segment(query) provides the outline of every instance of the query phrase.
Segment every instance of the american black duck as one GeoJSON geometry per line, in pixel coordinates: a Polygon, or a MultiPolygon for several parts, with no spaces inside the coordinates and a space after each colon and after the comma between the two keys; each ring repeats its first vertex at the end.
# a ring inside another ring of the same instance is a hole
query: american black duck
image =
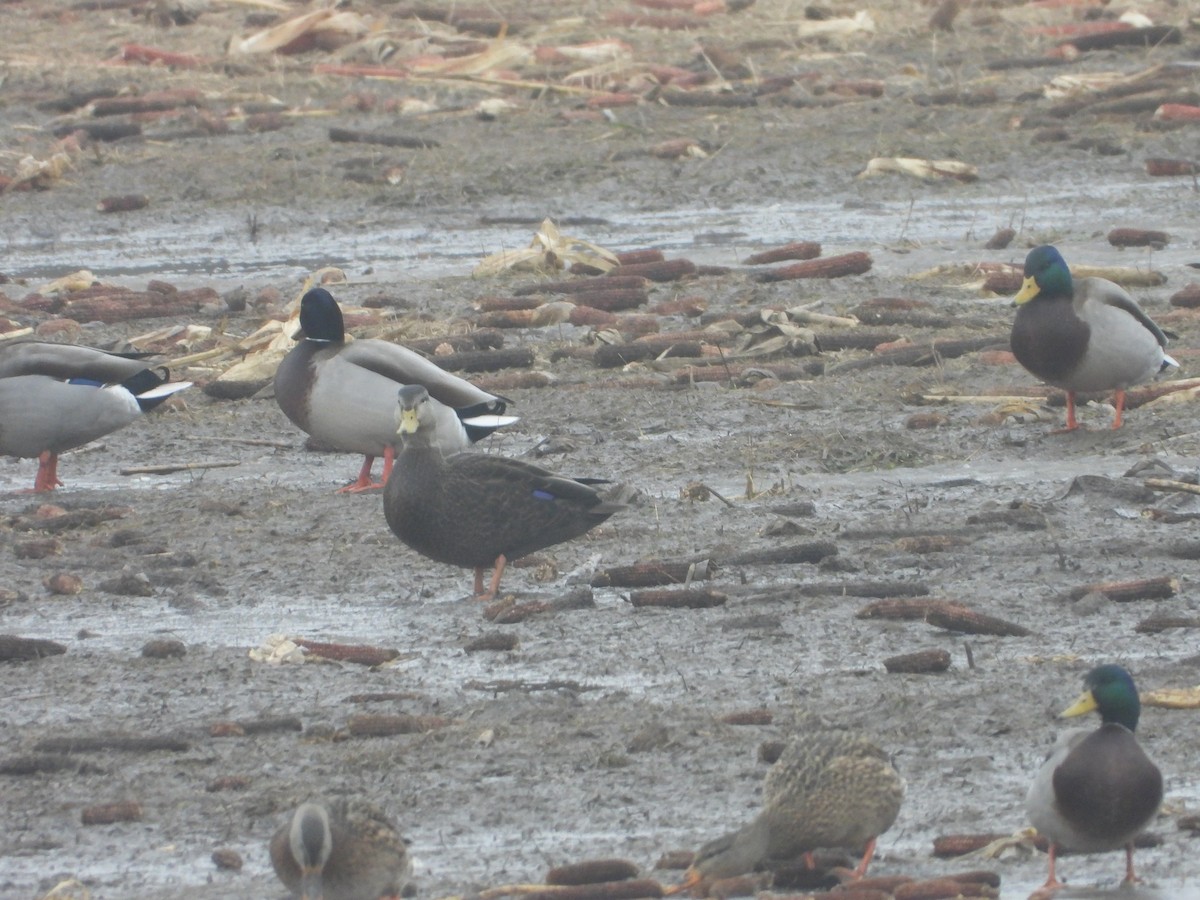
{"type": "Polygon", "coordinates": [[[582,535],[625,507],[621,504],[604,500],[594,483],[558,476],[545,469],[521,460],[468,452],[448,454],[441,445],[441,421],[434,402],[422,385],[409,385],[398,390],[394,426],[404,439],[395,470],[384,492],[384,507],[389,527],[406,544],[431,560],[475,569],[474,593],[479,600],[495,597],[506,562],[582,535]],[[483,573],[488,566],[495,566],[489,588],[483,589],[483,573]]]}

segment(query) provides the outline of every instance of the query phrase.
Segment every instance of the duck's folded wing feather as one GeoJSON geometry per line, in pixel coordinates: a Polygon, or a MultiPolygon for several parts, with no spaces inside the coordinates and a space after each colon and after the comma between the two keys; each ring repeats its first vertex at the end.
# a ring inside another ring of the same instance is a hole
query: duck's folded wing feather
{"type": "Polygon", "coordinates": [[[11,344],[0,351],[0,378],[28,375],[44,375],[60,379],[87,378],[106,384],[119,383],[145,369],[145,364],[137,359],[113,354],[87,347],[38,341],[27,341],[11,344]]]}
{"type": "Polygon", "coordinates": [[[1128,314],[1154,336],[1159,345],[1164,348],[1167,346],[1167,338],[1156,323],[1148,316],[1131,296],[1118,285],[1103,279],[1095,278],[1083,278],[1077,284],[1078,296],[1088,301],[1102,303],[1119,309],[1128,314]]]}
{"type": "Polygon", "coordinates": [[[432,398],[448,406],[459,408],[482,405],[481,412],[503,413],[503,402],[496,409],[496,401],[504,399],[484,391],[467,381],[449,372],[412,350],[383,340],[367,339],[351,342],[345,346],[340,355],[343,360],[388,378],[400,384],[420,384],[425,386],[432,398]]]}

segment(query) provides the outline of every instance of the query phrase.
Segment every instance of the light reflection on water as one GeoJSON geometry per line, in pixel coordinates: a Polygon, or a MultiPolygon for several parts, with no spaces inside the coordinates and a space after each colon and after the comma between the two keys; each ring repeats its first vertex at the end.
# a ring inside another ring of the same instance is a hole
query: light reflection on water
{"type": "MultiPolygon", "coordinates": [[[[298,278],[323,265],[338,265],[383,281],[468,274],[476,262],[488,253],[527,246],[536,225],[486,223],[473,212],[430,213],[417,228],[371,207],[318,218],[285,208],[255,209],[258,226],[252,241],[245,210],[209,210],[201,217],[177,216],[167,223],[149,216],[127,218],[108,231],[90,230],[82,219],[40,236],[15,221],[3,238],[6,273],[33,280],[49,279],[84,266],[107,278],[142,276],[220,284],[298,278]]],[[[822,240],[826,253],[891,245],[903,249],[902,264],[907,272],[951,260],[969,246],[970,254],[961,259],[1021,260],[1022,248],[986,254],[976,249],[998,225],[1026,221],[1064,233],[1095,231],[1095,192],[1102,192],[1105,202],[1135,220],[1140,209],[1155,209],[1155,227],[1187,226],[1169,218],[1176,205],[1158,202],[1178,198],[1179,186],[1162,179],[1148,183],[1089,185],[1089,204],[1081,203],[1070,185],[1032,197],[961,192],[912,199],[901,189],[902,200],[798,202],[743,207],[632,211],[614,208],[588,210],[608,224],[584,225],[562,230],[614,249],[654,247],[712,265],[735,265],[753,249],[802,238],[822,240]]],[[[1155,254],[1156,265],[1190,261],[1186,250],[1169,247],[1155,254]]],[[[1145,264],[1146,255],[1138,252],[1128,264],[1145,264]]],[[[533,221],[554,211],[538,210],[529,216],[533,221]]],[[[876,254],[877,268],[886,260],[876,254]]]]}

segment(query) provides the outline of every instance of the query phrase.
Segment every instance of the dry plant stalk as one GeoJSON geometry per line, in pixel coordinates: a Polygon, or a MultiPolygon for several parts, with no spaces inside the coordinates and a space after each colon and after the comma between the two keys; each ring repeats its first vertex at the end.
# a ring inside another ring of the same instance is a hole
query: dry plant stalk
{"type": "Polygon", "coordinates": [[[364,714],[349,717],[347,721],[347,731],[351,736],[366,737],[383,737],[404,734],[418,734],[446,727],[450,724],[450,720],[439,716],[398,714],[393,715],[381,714],[364,714]]]}
{"type": "Polygon", "coordinates": [[[294,643],[308,651],[309,655],[332,660],[348,662],[368,666],[377,666],[400,657],[400,651],[392,648],[384,648],[365,645],[356,645],[328,642],[322,642],[296,638],[294,643]]]}
{"type": "Polygon", "coordinates": [[[947,670],[951,664],[951,658],[949,652],[943,649],[929,649],[893,656],[882,661],[886,671],[893,674],[922,674],[939,673],[947,670]]]}
{"type": "Polygon", "coordinates": [[[649,561],[626,566],[611,567],[596,573],[591,582],[592,587],[644,587],[683,583],[711,578],[716,567],[706,559],[694,562],[649,561]]]}
{"type": "MultiPolygon", "coordinates": [[[[1127,602],[1145,600],[1167,599],[1174,596],[1179,592],[1181,585],[1178,578],[1171,576],[1160,576],[1144,579],[1139,579],[1123,582],[1110,582],[1089,584],[1074,588],[1064,594],[1067,601],[1076,601],[1089,594],[1096,593],[1103,594],[1107,599],[1117,602],[1127,602]]],[[[1147,482],[1147,488],[1152,486],[1147,482]]]]}
{"type": "Polygon", "coordinates": [[[142,807],[135,801],[122,801],[90,806],[83,809],[81,815],[82,825],[103,825],[123,822],[140,821],[142,817],[142,807]]]}
{"type": "Polygon", "coordinates": [[[1027,636],[1033,633],[1023,626],[995,617],[980,613],[960,604],[931,609],[924,619],[928,624],[947,630],[969,634],[982,634],[1000,636],[1027,636]]]}
{"type": "Polygon", "coordinates": [[[679,589],[663,588],[630,592],[629,600],[632,606],[639,607],[705,609],[723,605],[727,602],[727,596],[723,593],[710,589],[679,589]]]}
{"type": "Polygon", "coordinates": [[[546,883],[552,885],[577,885],[613,882],[637,878],[640,868],[628,860],[614,858],[584,861],[552,868],[547,875],[546,883]]]}

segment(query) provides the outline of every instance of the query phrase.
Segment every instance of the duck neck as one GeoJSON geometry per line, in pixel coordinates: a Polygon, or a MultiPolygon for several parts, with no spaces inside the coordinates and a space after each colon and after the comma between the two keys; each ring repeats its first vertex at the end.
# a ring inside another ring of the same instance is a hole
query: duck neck
{"type": "Polygon", "coordinates": [[[431,444],[424,432],[403,436],[401,447],[396,460],[396,466],[403,474],[403,481],[413,486],[427,485],[435,470],[442,466],[443,454],[440,448],[431,444]]]}
{"type": "Polygon", "coordinates": [[[696,863],[697,869],[707,877],[723,878],[754,872],[768,855],[770,830],[765,818],[761,815],[737,831],[718,839],[701,851],[709,850],[709,855],[696,863]]]}
{"type": "Polygon", "coordinates": [[[1100,709],[1103,722],[1120,724],[1131,732],[1135,732],[1140,716],[1140,703],[1136,693],[1131,697],[1124,695],[1107,700],[1100,709]]]}

